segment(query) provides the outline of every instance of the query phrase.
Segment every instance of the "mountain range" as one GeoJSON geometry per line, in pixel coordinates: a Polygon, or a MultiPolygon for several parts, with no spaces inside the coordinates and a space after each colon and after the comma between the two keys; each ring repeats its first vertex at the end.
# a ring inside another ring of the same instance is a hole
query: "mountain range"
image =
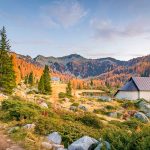
{"type": "Polygon", "coordinates": [[[141,75],[145,76],[149,76],[150,72],[150,55],[135,58],[127,61],[123,61],[119,60],[109,57],[105,58],[93,59],[88,59],[81,56],[77,54],[72,54],[67,56],[59,57],[47,57],[40,55],[34,58],[32,58],[29,56],[25,56],[17,54],[16,54],[18,59],[23,60],[28,63],[40,68],[44,68],[44,65],[48,65],[52,70],[54,72],[56,72],[60,74],[66,74],[80,78],[93,78],[115,82],[115,80],[121,82],[122,82],[127,79],[131,76],[141,76],[141,75]]]}
{"type": "Polygon", "coordinates": [[[39,55],[35,58],[33,60],[34,63],[38,63],[43,66],[45,65],[49,65],[52,69],[58,71],[62,73],[69,73],[77,77],[87,78],[88,77],[98,76],[104,73],[106,73],[115,70],[119,67],[129,68],[133,66],[135,66],[140,63],[149,62],[150,62],[150,55],[145,56],[132,59],[128,61],[122,61],[109,57],[105,58],[93,59],[88,59],[81,56],[77,54],[72,54],[67,56],[61,57],[46,57],[39,55]]]}

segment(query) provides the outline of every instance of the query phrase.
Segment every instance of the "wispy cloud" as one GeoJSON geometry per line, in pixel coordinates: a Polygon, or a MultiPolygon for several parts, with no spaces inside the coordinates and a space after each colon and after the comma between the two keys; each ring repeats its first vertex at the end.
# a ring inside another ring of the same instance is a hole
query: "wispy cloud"
{"type": "Polygon", "coordinates": [[[50,27],[61,27],[59,26],[66,28],[70,27],[78,23],[87,13],[87,12],[81,5],[78,1],[74,0],[73,1],[69,0],[62,0],[64,1],[59,0],[57,1],[55,1],[55,3],[49,5],[43,6],[41,8],[41,17],[46,25],[50,27]]]}
{"type": "Polygon", "coordinates": [[[94,29],[94,38],[99,39],[107,39],[111,40],[119,37],[124,38],[135,37],[140,36],[146,34],[150,34],[150,27],[149,25],[150,21],[147,19],[139,19],[130,23],[123,27],[116,26],[112,24],[111,20],[108,20],[100,21],[97,19],[92,19],[90,22],[91,27],[94,29]]]}

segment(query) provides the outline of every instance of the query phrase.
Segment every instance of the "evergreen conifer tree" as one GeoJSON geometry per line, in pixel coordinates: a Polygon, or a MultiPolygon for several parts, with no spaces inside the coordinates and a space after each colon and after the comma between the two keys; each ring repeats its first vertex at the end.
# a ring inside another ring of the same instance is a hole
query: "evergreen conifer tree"
{"type": "Polygon", "coordinates": [[[29,75],[28,80],[28,84],[30,84],[32,86],[34,84],[33,73],[32,71],[29,75]]]}
{"type": "Polygon", "coordinates": [[[42,75],[38,84],[38,89],[40,93],[44,94],[45,93],[44,84],[44,80],[43,75],[42,75]]]}
{"type": "Polygon", "coordinates": [[[49,69],[47,65],[46,64],[44,71],[43,70],[43,75],[42,75],[38,84],[38,89],[40,93],[45,94],[49,94],[50,95],[52,91],[51,88],[51,81],[50,83],[51,80],[49,72],[49,69]]]}
{"type": "Polygon", "coordinates": [[[70,80],[67,85],[66,92],[66,93],[68,96],[72,96],[72,88],[70,80]]]}
{"type": "Polygon", "coordinates": [[[49,69],[47,65],[45,65],[44,74],[43,73],[44,82],[44,86],[45,94],[51,94],[51,87],[50,82],[51,78],[49,73],[49,69]]]}
{"type": "Polygon", "coordinates": [[[27,84],[28,84],[28,75],[26,75],[24,79],[24,83],[27,84]]]}
{"type": "Polygon", "coordinates": [[[7,40],[7,37],[5,28],[4,26],[0,32],[1,39],[0,40],[0,90],[2,90],[4,92],[9,93],[11,94],[13,89],[16,85],[15,79],[16,79],[14,70],[12,61],[12,57],[8,52],[10,49],[9,40],[7,40]]]}

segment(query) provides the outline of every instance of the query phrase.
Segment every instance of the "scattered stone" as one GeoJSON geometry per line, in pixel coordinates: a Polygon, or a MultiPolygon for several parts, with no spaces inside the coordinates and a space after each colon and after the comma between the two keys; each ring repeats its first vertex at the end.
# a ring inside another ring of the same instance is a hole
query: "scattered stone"
{"type": "Polygon", "coordinates": [[[146,115],[149,119],[150,117],[150,113],[147,113],[146,115]]]}
{"type": "Polygon", "coordinates": [[[75,106],[70,106],[70,110],[75,111],[77,111],[79,109],[75,106]]]}
{"type": "Polygon", "coordinates": [[[43,103],[40,103],[40,106],[44,108],[48,108],[48,106],[45,102],[41,102],[43,103]]]}
{"type": "Polygon", "coordinates": [[[79,105],[79,109],[84,110],[82,111],[87,111],[87,108],[85,106],[81,105],[79,105]]]}
{"type": "Polygon", "coordinates": [[[150,113],[150,103],[143,100],[139,102],[138,105],[138,106],[140,110],[141,111],[145,113],[150,113]]]}
{"type": "Polygon", "coordinates": [[[95,139],[88,136],[83,136],[83,137],[72,143],[68,148],[68,150],[88,150],[92,144],[95,144],[99,142],[95,139]]]}
{"type": "Polygon", "coordinates": [[[63,145],[53,144],[52,145],[53,150],[64,149],[64,146],[63,145]]]}
{"type": "Polygon", "coordinates": [[[6,99],[8,99],[8,96],[4,95],[5,94],[0,93],[0,101],[6,99]]]}
{"type": "Polygon", "coordinates": [[[51,144],[47,142],[42,142],[41,145],[43,148],[51,150],[52,148],[52,144],[51,144]]]}
{"type": "Polygon", "coordinates": [[[141,121],[146,123],[150,121],[149,120],[147,116],[143,113],[142,112],[138,112],[134,114],[134,117],[141,121]]]}
{"type": "Polygon", "coordinates": [[[65,101],[68,102],[71,100],[68,98],[64,98],[65,101]]]}
{"type": "Polygon", "coordinates": [[[59,148],[56,150],[68,150],[64,148],[63,148],[59,148]]]}
{"type": "Polygon", "coordinates": [[[109,117],[116,118],[118,117],[118,113],[116,112],[110,112],[108,115],[109,117]]]}
{"type": "Polygon", "coordinates": [[[54,143],[55,144],[59,144],[60,145],[62,141],[61,135],[57,132],[54,132],[50,134],[47,136],[48,141],[54,143]]]}
{"type": "Polygon", "coordinates": [[[23,128],[31,130],[35,128],[35,124],[25,124],[27,125],[23,126],[23,128]]]}
{"type": "Polygon", "coordinates": [[[102,96],[101,95],[100,100],[107,102],[113,101],[112,100],[112,98],[108,96],[102,96]]]}

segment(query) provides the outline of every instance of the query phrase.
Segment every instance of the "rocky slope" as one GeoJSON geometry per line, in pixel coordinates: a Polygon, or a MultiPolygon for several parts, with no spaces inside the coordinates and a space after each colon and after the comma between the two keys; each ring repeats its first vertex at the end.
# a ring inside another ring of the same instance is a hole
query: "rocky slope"
{"type": "Polygon", "coordinates": [[[28,74],[32,71],[34,72],[36,78],[39,79],[43,70],[44,65],[46,65],[50,66],[53,76],[58,76],[62,78],[66,78],[66,79],[71,76],[79,77],[84,78],[90,77],[106,81],[112,84],[115,83],[115,84],[119,84],[125,81],[131,76],[149,76],[150,72],[150,55],[145,56],[132,59],[128,61],[121,61],[110,57],[97,59],[88,59],[76,54],[72,54],[67,56],[61,57],[45,57],[41,55],[39,55],[35,58],[33,59],[29,56],[17,55],[19,54],[11,53],[13,54],[15,70],[17,75],[17,81],[21,81],[19,80],[25,77],[24,76],[28,74]]]}
{"type": "Polygon", "coordinates": [[[59,72],[63,73],[65,72],[70,73],[76,76],[80,76],[84,78],[94,76],[96,76],[113,71],[114,73],[112,74],[128,73],[132,75],[137,73],[138,74],[139,74],[136,68],[140,63],[141,67],[144,67],[143,69],[141,68],[142,71],[145,71],[145,65],[147,66],[146,62],[147,63],[149,63],[150,61],[150,55],[145,56],[132,59],[128,61],[121,61],[110,57],[97,59],[88,59],[76,54],[72,54],[67,56],[55,58],[56,57],[45,57],[40,55],[33,59],[34,62],[39,64],[44,65],[46,64],[50,66],[55,70],[59,71],[59,72]]]}
{"type": "Polygon", "coordinates": [[[50,66],[55,70],[60,71],[58,72],[64,73],[64,72],[72,74],[76,76],[79,76],[84,78],[92,76],[96,76],[109,71],[112,70],[118,66],[123,65],[127,62],[117,60],[113,58],[107,57],[109,58],[92,59],[88,59],[76,54],[72,54],[67,56],[55,58],[56,57],[45,57],[40,55],[35,58],[34,57],[34,62],[39,64],[44,65],[46,64],[50,66]]]}

